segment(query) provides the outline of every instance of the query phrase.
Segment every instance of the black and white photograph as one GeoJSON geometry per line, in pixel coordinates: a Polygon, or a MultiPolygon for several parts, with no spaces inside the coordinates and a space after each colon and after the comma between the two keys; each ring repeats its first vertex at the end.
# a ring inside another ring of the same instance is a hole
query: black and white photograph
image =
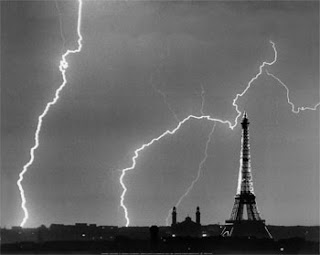
{"type": "Polygon", "coordinates": [[[319,132],[320,92],[319,46],[320,36],[320,2],[316,0],[0,0],[1,20],[0,63],[1,71],[0,180],[1,254],[8,254],[226,254],[319,254],[320,206],[320,136],[319,132]]]}

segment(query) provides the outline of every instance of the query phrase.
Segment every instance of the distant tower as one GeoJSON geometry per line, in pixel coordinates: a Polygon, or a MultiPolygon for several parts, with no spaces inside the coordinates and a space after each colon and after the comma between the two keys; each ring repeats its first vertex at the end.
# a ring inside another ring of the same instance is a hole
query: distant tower
{"type": "Polygon", "coordinates": [[[176,207],[173,207],[172,214],[172,226],[175,225],[176,225],[177,221],[177,216],[176,207]]]}
{"type": "Polygon", "coordinates": [[[265,225],[265,220],[262,220],[258,211],[255,200],[251,170],[250,156],[249,133],[249,123],[248,118],[246,113],[244,113],[241,125],[242,125],[241,153],[240,158],[240,167],[239,172],[237,192],[235,198],[235,200],[230,219],[226,221],[226,225],[221,234],[223,236],[246,236],[248,237],[253,236],[259,238],[272,238],[272,237],[265,225]],[[245,208],[247,213],[247,218],[244,217],[244,212],[245,208]]]}
{"type": "Polygon", "coordinates": [[[199,224],[200,224],[200,214],[201,216],[200,211],[199,205],[196,209],[196,223],[199,224]]]}

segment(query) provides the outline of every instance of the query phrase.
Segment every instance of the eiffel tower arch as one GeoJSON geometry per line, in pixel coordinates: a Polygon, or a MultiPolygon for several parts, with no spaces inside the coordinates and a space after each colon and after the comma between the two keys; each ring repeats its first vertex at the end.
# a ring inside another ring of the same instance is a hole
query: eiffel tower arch
{"type": "Polygon", "coordinates": [[[249,121],[246,113],[245,112],[241,123],[242,127],[241,149],[239,174],[237,191],[233,208],[231,214],[230,219],[226,220],[226,224],[221,234],[223,237],[244,237],[267,238],[272,238],[272,237],[265,224],[265,220],[261,219],[256,203],[255,198],[251,170],[249,135],[249,121]]]}

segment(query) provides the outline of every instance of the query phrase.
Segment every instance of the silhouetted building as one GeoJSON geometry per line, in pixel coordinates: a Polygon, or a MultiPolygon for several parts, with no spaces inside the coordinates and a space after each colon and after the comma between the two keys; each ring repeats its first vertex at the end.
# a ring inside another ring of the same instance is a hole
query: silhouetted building
{"type": "Polygon", "coordinates": [[[151,248],[152,250],[156,250],[158,248],[159,236],[159,227],[154,225],[150,227],[150,236],[151,248]]]}
{"type": "Polygon", "coordinates": [[[172,214],[172,226],[176,224],[177,222],[177,218],[176,207],[173,207],[172,214]]]}
{"type": "Polygon", "coordinates": [[[196,223],[199,224],[200,224],[200,219],[201,215],[199,206],[197,207],[196,216],[196,223]]]}
{"type": "Polygon", "coordinates": [[[250,153],[249,134],[249,123],[246,112],[245,112],[241,123],[242,127],[241,153],[240,160],[240,165],[238,182],[237,193],[236,192],[235,200],[230,219],[226,221],[226,225],[221,234],[222,236],[243,237],[269,238],[273,238],[272,237],[265,225],[265,220],[262,220],[256,205],[251,171],[250,153]],[[244,212],[245,208],[247,213],[247,218],[244,217],[244,212]]]}
{"type": "Polygon", "coordinates": [[[148,227],[139,227],[136,226],[132,227],[122,227],[118,229],[117,235],[120,236],[129,238],[133,239],[146,240],[150,238],[150,228],[148,227]]]}
{"type": "Polygon", "coordinates": [[[201,208],[197,207],[196,216],[196,222],[192,221],[191,217],[187,216],[184,221],[178,223],[177,220],[177,214],[176,209],[177,208],[173,207],[173,212],[175,217],[172,217],[172,224],[171,229],[172,237],[184,236],[197,237],[201,237],[202,235],[202,230],[200,222],[200,209],[201,208]]]}

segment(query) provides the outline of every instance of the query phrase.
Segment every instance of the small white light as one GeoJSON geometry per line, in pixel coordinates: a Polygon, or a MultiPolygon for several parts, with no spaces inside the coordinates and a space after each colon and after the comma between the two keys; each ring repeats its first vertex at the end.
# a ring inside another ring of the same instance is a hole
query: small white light
{"type": "Polygon", "coordinates": [[[174,234],[172,234],[172,237],[176,237],[176,235],[174,234]]]}

